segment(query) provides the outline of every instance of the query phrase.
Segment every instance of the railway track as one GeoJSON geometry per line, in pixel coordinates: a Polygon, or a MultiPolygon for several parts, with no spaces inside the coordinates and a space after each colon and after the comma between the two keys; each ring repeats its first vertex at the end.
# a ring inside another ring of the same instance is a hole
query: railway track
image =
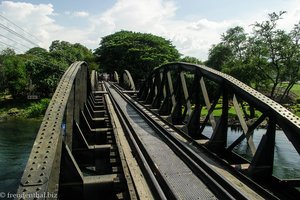
{"type": "Polygon", "coordinates": [[[115,109],[130,142],[134,152],[135,153],[152,189],[152,192],[156,198],[163,199],[256,199],[278,199],[268,192],[261,189],[259,194],[246,185],[240,187],[233,183],[227,179],[215,169],[192,148],[186,144],[186,140],[176,133],[172,127],[163,123],[153,114],[121,90],[118,86],[111,83],[105,82],[104,85],[111,99],[115,109]]]}

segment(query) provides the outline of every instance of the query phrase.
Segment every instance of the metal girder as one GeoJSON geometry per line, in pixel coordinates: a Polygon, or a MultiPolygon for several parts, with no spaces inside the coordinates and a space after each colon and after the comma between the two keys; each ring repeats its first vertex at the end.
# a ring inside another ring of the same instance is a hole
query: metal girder
{"type": "Polygon", "coordinates": [[[276,121],[273,117],[269,118],[269,123],[266,134],[264,135],[263,136],[259,145],[257,151],[254,156],[249,167],[248,172],[251,177],[255,179],[265,181],[269,179],[272,175],[273,169],[274,155],[275,139],[276,125],[276,121]]]}
{"type": "Polygon", "coordinates": [[[222,88],[222,112],[221,116],[216,125],[215,129],[214,129],[211,137],[208,144],[208,148],[212,151],[218,154],[220,154],[224,153],[225,148],[227,144],[227,139],[228,119],[228,89],[227,87],[223,85],[222,88]]]}
{"type": "MultiPolygon", "coordinates": [[[[205,103],[207,110],[210,110],[211,109],[211,105],[208,94],[205,83],[203,77],[201,77],[200,81],[201,89],[205,103]]],[[[209,118],[211,125],[213,129],[214,130],[216,126],[215,118],[214,117],[212,113],[210,115],[209,113],[209,118]]]]}
{"type": "Polygon", "coordinates": [[[119,76],[117,72],[115,70],[114,72],[114,76],[113,74],[114,80],[116,83],[119,83],[119,76]]]}
{"type": "Polygon", "coordinates": [[[233,104],[238,118],[244,133],[247,139],[248,144],[250,148],[252,155],[254,155],[256,151],[256,148],[253,141],[253,131],[249,132],[249,129],[244,118],[240,109],[239,104],[236,98],[235,94],[234,93],[233,100],[233,104]]]}
{"type": "MultiPolygon", "coordinates": [[[[17,192],[21,195],[29,195],[35,193],[42,195],[44,192],[48,192],[54,195],[58,193],[58,188],[60,165],[63,138],[67,132],[67,138],[70,136],[69,133],[70,129],[73,125],[71,121],[67,117],[66,125],[64,121],[66,112],[72,113],[76,115],[77,110],[71,108],[77,105],[79,107],[82,105],[86,98],[87,86],[87,82],[82,82],[87,79],[88,69],[86,62],[75,62],[67,69],[59,83],[45,114],[32,149],[17,192]],[[75,93],[80,91],[82,95],[75,95],[75,93]],[[73,95],[79,104],[75,103],[73,95]]],[[[68,143],[69,143],[69,139],[67,139],[68,143]]]]}
{"type": "Polygon", "coordinates": [[[155,89],[156,90],[155,95],[153,99],[152,104],[151,103],[152,108],[156,109],[160,108],[160,105],[162,100],[164,96],[164,84],[165,80],[163,78],[163,74],[161,73],[159,73],[157,78],[156,80],[157,82],[155,89]]]}
{"type": "Polygon", "coordinates": [[[132,90],[135,91],[136,89],[135,84],[129,71],[128,70],[124,70],[123,75],[123,83],[126,89],[132,90]]]}
{"type": "Polygon", "coordinates": [[[194,100],[195,106],[188,121],[186,125],[186,132],[190,135],[195,138],[198,136],[197,134],[200,128],[200,118],[202,106],[200,100],[200,93],[198,92],[196,92],[200,90],[200,83],[201,75],[198,73],[196,73],[194,78],[193,85],[193,91],[197,91],[195,92],[194,93],[194,100]]]}
{"type": "Polygon", "coordinates": [[[174,107],[176,102],[174,92],[173,85],[170,72],[168,71],[164,71],[164,75],[166,76],[163,76],[165,85],[164,87],[166,92],[166,95],[165,95],[162,103],[158,113],[161,115],[169,115],[174,107]]]}
{"type": "MultiPolygon", "coordinates": [[[[242,140],[246,138],[251,150],[253,157],[251,161],[251,169],[248,170],[250,174],[259,174],[257,171],[260,162],[264,160],[273,160],[273,154],[264,155],[260,149],[267,148],[269,152],[273,143],[273,137],[269,136],[272,131],[273,123],[275,121],[275,127],[281,128],[296,150],[300,155],[300,118],[296,116],[279,104],[229,75],[220,72],[202,65],[176,62],[166,64],[154,69],[139,92],[144,96],[147,96],[148,104],[150,99],[156,97],[160,100],[163,95],[163,99],[158,113],[161,115],[170,115],[167,119],[175,125],[184,125],[183,130],[194,138],[199,138],[210,120],[213,131],[206,146],[219,155],[232,151],[242,140]],[[233,105],[238,120],[243,130],[243,134],[226,148],[227,144],[228,112],[229,105],[233,105]],[[253,142],[252,135],[255,129],[265,120],[270,118],[269,123],[268,135],[263,138],[256,148],[253,142]],[[243,110],[241,110],[238,100],[241,102],[246,102],[251,108],[261,112],[263,114],[257,119],[250,119],[242,105],[243,110]],[[156,78],[159,74],[163,74],[160,86],[161,90],[165,90],[166,94],[162,95],[158,89],[155,94],[156,78]],[[194,89],[189,92],[185,78],[185,73],[190,75],[195,78],[192,81],[194,89]],[[215,110],[218,103],[222,103],[222,116],[218,119],[213,116],[213,111],[215,110]],[[205,81],[212,82],[221,91],[216,92],[206,88],[205,81]],[[201,108],[206,105],[208,113],[204,120],[200,122],[201,108]],[[198,78],[200,83],[200,89],[198,86],[198,78]],[[190,108],[192,103],[195,108],[190,108]],[[201,98],[201,104],[198,103],[201,98]],[[210,93],[214,93],[214,96],[210,93]]],[[[270,175],[269,170],[266,174],[270,175]]]]}

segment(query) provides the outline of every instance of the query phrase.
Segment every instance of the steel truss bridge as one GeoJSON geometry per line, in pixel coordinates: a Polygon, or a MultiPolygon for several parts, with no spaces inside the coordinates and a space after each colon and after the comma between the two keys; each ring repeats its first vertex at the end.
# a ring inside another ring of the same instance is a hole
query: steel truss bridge
{"type": "Polygon", "coordinates": [[[182,63],[169,63],[156,68],[137,90],[129,72],[125,70],[120,77],[116,72],[108,78],[95,71],[90,72],[86,62],[75,62],[65,72],[53,96],[39,130],[18,189],[18,199],[171,199],[299,199],[299,176],[292,179],[279,179],[273,175],[276,131],[282,130],[295,150],[300,154],[300,119],[282,106],[234,78],[225,74],[204,66],[182,63]],[[233,141],[228,141],[229,127],[236,123],[241,129],[240,135],[233,141]],[[256,128],[265,126],[265,131],[258,144],[254,144],[253,137],[256,128]],[[234,150],[246,140],[248,156],[241,156],[234,150]],[[236,114],[233,118],[229,113],[229,109],[234,109],[236,114]]]}

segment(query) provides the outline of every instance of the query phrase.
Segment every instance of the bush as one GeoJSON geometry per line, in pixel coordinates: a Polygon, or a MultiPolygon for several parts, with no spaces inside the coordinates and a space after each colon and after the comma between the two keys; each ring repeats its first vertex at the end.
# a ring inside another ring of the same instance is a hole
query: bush
{"type": "Polygon", "coordinates": [[[296,101],[297,104],[300,104],[300,98],[297,98],[296,101]]]}
{"type": "Polygon", "coordinates": [[[26,109],[25,113],[26,117],[30,118],[37,117],[38,117],[44,114],[47,108],[50,101],[51,100],[47,98],[43,98],[45,99],[42,99],[38,102],[33,103],[26,109]]]}

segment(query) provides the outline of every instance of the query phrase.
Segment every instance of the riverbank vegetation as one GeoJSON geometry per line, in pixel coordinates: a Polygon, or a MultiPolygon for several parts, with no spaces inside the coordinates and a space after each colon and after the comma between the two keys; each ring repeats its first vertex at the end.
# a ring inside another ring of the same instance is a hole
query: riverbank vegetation
{"type": "Polygon", "coordinates": [[[38,118],[44,115],[45,112],[50,101],[50,98],[45,98],[38,100],[33,100],[35,101],[30,100],[26,100],[22,101],[14,99],[9,95],[2,95],[0,101],[0,106],[1,104],[0,111],[0,121],[11,118],[38,118]]]}
{"type": "Polygon", "coordinates": [[[11,49],[5,49],[0,52],[0,118],[6,118],[12,116],[29,118],[43,115],[51,97],[55,90],[59,80],[69,65],[78,60],[84,60],[89,63],[90,67],[95,69],[97,68],[92,51],[80,44],[72,44],[68,42],[56,40],[52,42],[48,50],[39,47],[35,47],[22,54],[17,54],[11,49]]]}

